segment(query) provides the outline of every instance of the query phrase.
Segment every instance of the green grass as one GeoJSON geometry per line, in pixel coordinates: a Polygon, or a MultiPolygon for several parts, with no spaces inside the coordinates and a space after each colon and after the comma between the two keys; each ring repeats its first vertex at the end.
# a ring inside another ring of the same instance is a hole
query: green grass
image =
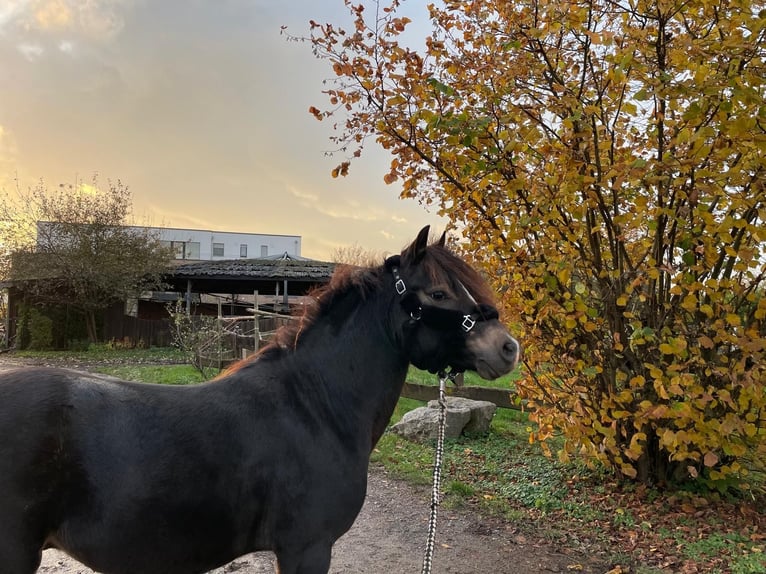
{"type": "MultiPolygon", "coordinates": [[[[203,377],[198,370],[189,365],[121,365],[119,366],[100,367],[94,370],[100,373],[117,377],[126,380],[142,382],[175,385],[182,385],[198,383],[211,377],[203,377]]],[[[216,373],[211,372],[211,376],[216,373]]]]}
{"type": "Polygon", "coordinates": [[[184,357],[177,349],[166,347],[155,347],[144,349],[115,348],[107,344],[91,344],[87,350],[74,352],[70,351],[14,351],[13,357],[30,358],[49,360],[92,362],[103,362],[134,361],[140,363],[182,362],[184,357]]]}

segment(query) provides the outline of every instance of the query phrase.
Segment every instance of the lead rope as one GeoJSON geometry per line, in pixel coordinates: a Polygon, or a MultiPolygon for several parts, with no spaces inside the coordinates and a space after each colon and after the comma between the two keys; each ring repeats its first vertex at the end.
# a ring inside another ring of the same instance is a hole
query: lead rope
{"type": "Polygon", "coordinates": [[[439,389],[439,409],[437,443],[436,447],[433,471],[429,524],[426,548],[421,574],[431,574],[436,531],[437,509],[440,503],[441,485],[441,473],[442,467],[446,417],[446,398],[445,393],[446,381],[455,377],[454,373],[447,374],[442,371],[439,375],[440,380],[439,389]]]}

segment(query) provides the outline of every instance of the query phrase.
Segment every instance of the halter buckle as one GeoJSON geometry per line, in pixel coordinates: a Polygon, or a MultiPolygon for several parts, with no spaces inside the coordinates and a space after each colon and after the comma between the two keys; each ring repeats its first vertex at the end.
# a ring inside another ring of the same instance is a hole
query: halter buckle
{"type": "Polygon", "coordinates": [[[398,295],[403,295],[406,291],[406,286],[404,282],[400,277],[396,282],[395,284],[395,288],[398,295]]]}
{"type": "Polygon", "coordinates": [[[469,315],[464,315],[463,320],[461,324],[462,329],[466,332],[470,332],[477,322],[469,315]]]}

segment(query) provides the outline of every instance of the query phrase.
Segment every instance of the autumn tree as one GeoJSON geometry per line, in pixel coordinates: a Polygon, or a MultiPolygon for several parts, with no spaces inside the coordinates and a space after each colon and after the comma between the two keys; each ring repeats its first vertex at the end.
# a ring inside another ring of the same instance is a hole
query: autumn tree
{"type": "Polygon", "coordinates": [[[62,185],[50,191],[42,181],[36,186],[23,191],[19,186],[13,193],[0,198],[0,242],[4,247],[0,263],[2,274],[36,303],[66,306],[80,311],[84,315],[89,340],[98,341],[96,315],[115,302],[138,296],[143,291],[159,288],[162,284],[161,278],[172,255],[148,229],[128,226],[132,212],[131,193],[119,180],[102,187],[95,177],[91,183],[78,182],[74,185],[62,185]]]}
{"type": "Polygon", "coordinates": [[[401,195],[435,205],[464,234],[467,251],[478,254],[500,293],[508,317],[518,318],[525,347],[526,376],[518,388],[533,404],[540,439],[558,426],[568,438],[563,453],[585,452],[630,477],[658,485],[691,476],[721,484],[744,476],[746,457],[764,458],[766,302],[764,296],[766,223],[766,11],[762,2],[745,0],[449,0],[428,6],[432,30],[419,50],[401,42],[410,19],[399,15],[400,3],[355,5],[346,0],[353,23],[348,29],[312,21],[310,41],[316,55],[331,64],[335,76],[326,85],[329,104],[309,109],[317,119],[334,122],[336,151],[344,157],[332,175],[344,175],[370,138],[393,155],[385,181],[401,183],[401,195]]]}
{"type": "Polygon", "coordinates": [[[385,254],[380,251],[368,249],[363,247],[357,243],[345,246],[339,246],[333,249],[330,258],[333,263],[346,265],[372,267],[380,265],[385,259],[385,254]]]}

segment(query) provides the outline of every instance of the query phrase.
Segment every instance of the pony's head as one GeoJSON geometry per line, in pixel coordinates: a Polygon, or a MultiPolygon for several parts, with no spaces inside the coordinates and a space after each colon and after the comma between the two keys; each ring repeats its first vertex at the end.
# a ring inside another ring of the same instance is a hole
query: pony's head
{"type": "Polygon", "coordinates": [[[392,286],[398,299],[393,324],[397,338],[412,364],[421,369],[437,372],[451,368],[455,371],[473,370],[486,379],[493,379],[509,372],[517,365],[520,353],[519,344],[499,321],[492,293],[479,273],[447,249],[444,235],[435,243],[428,245],[429,226],[425,226],[413,243],[400,254],[386,259],[386,269],[390,272],[392,286]]]}

